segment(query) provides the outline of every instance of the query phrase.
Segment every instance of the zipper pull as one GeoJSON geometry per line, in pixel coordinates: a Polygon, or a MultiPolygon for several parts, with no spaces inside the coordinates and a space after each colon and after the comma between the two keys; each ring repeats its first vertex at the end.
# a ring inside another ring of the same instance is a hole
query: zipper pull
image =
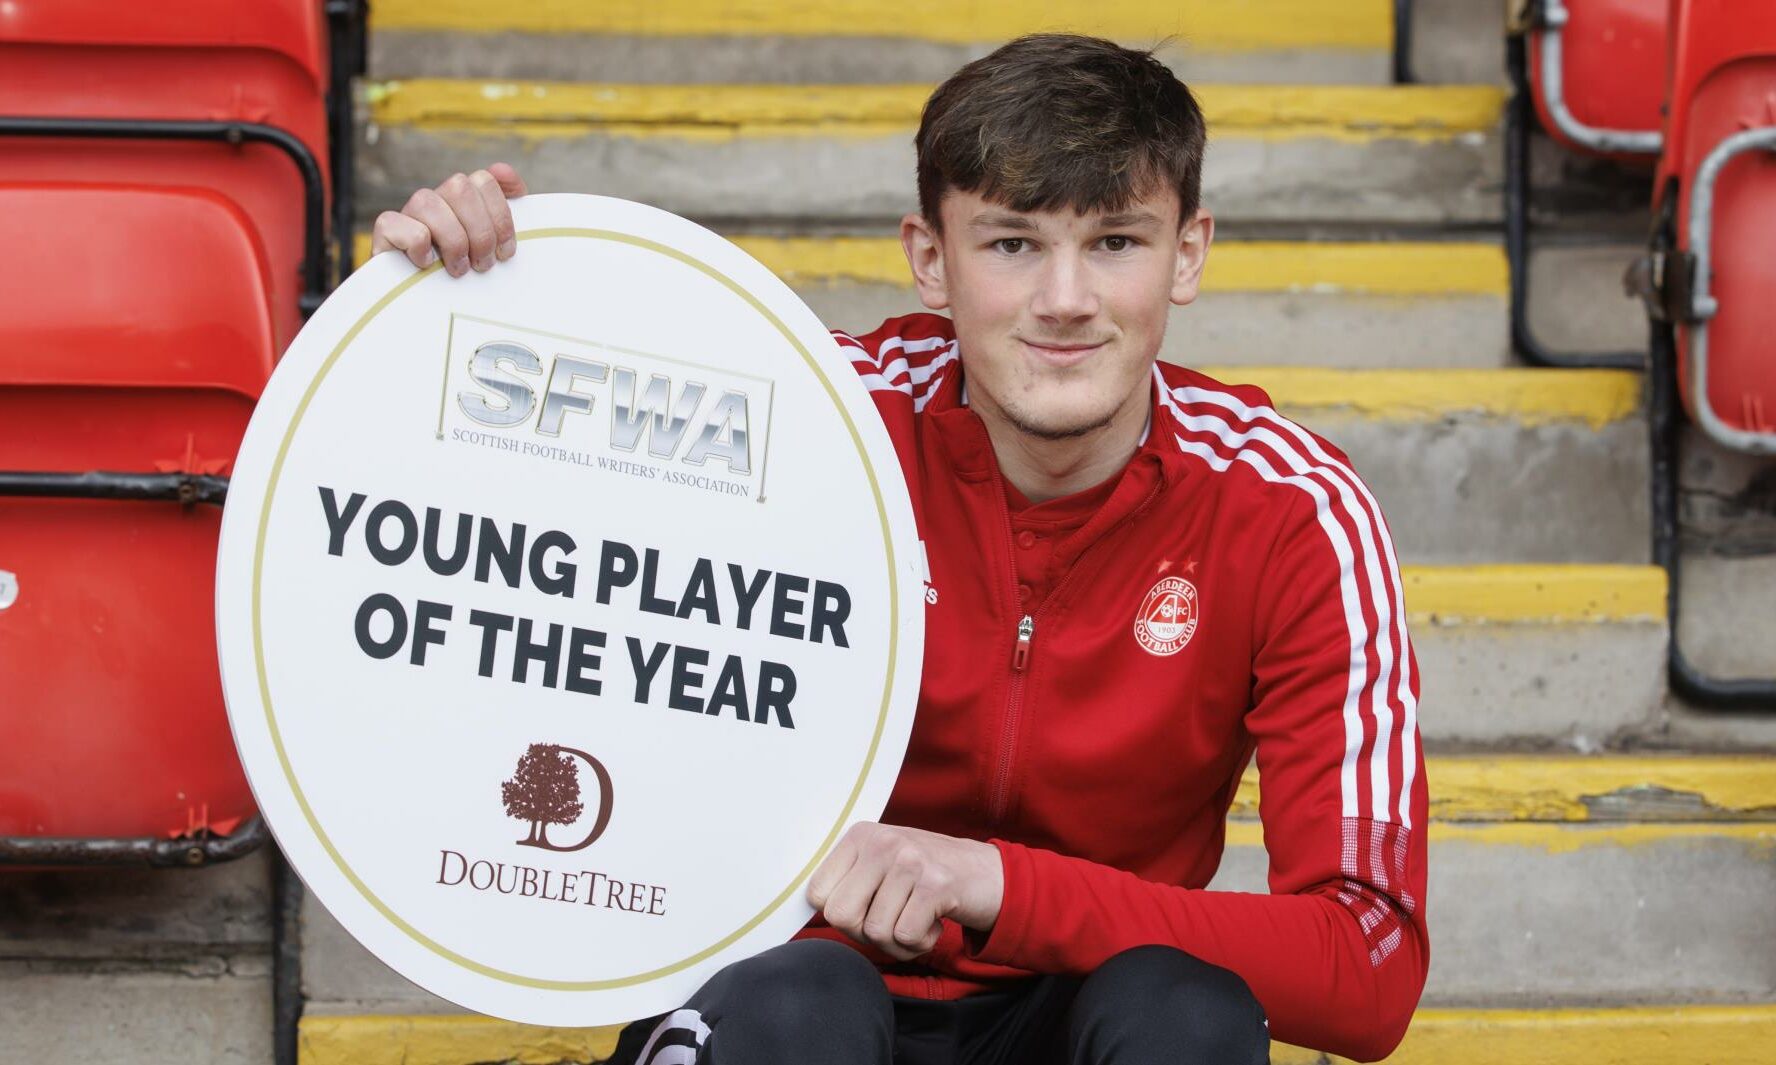
{"type": "Polygon", "coordinates": [[[1021,672],[1026,668],[1028,661],[1033,640],[1034,623],[1033,616],[1025,615],[1021,620],[1018,627],[1017,642],[1015,647],[1012,666],[1014,670],[1021,672]]]}

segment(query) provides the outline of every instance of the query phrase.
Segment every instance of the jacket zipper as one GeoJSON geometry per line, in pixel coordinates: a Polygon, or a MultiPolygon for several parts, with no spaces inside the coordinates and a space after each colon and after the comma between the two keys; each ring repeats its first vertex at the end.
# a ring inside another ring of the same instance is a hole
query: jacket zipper
{"type": "Polygon", "coordinates": [[[1026,669],[1034,632],[1034,617],[1026,614],[1020,619],[1012,663],[1014,671],[1021,673],[1026,669]]]}
{"type": "MultiPolygon", "coordinates": [[[[1008,802],[1011,761],[1021,721],[1025,682],[1033,647],[1035,624],[1044,611],[1039,607],[1035,612],[1021,615],[1013,651],[1005,717],[1001,732],[999,754],[990,794],[989,823],[997,826],[1004,816],[1008,802]]],[[[1055,602],[1070,585],[1085,556],[1149,506],[1163,485],[1163,476],[1139,504],[1105,530],[1073,563],[1058,585],[1050,592],[1043,605],[1055,602]]],[[[1009,508],[1000,489],[1000,505],[1009,545],[1012,540],[1009,508]]],[[[1015,590],[1018,583],[1015,559],[1008,550],[1011,585],[1015,590]]]]}
{"type": "Polygon", "coordinates": [[[990,822],[996,826],[1003,817],[1008,797],[1010,760],[1015,747],[1020,720],[1028,661],[1033,642],[1034,617],[1026,613],[1020,620],[1012,661],[1012,673],[1009,683],[1006,713],[1002,729],[1000,749],[989,811],[990,822]]]}

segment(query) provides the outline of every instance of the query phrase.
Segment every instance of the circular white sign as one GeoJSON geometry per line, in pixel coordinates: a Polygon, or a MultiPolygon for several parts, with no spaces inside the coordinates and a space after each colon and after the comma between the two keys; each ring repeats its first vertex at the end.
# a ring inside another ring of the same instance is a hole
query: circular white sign
{"type": "Polygon", "coordinates": [[[824,327],[770,271],[713,232],[654,208],[604,197],[548,195],[514,201],[520,254],[488,273],[455,278],[384,253],[355,273],[315,314],[273,373],[239,450],[222,527],[216,587],[219,652],[231,727],[257,801],[284,851],[316,897],[376,956],[422,987],[475,1011],[529,1023],[596,1026],[676,1009],[719,967],[787,940],[811,918],[804,885],[849,823],[880,817],[898,773],[916,704],[923,634],[922,554],[897,456],[864,388],[824,327]]]}

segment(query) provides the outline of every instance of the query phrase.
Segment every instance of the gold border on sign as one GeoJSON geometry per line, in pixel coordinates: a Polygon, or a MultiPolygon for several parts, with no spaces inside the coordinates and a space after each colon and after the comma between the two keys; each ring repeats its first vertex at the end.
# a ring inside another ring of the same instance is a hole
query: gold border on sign
{"type": "Polygon", "coordinates": [[[266,538],[274,494],[294,435],[320,385],[347,348],[372,319],[420,281],[442,267],[436,262],[402,281],[370,307],[336,345],[302,395],[277,450],[267,482],[256,535],[251,594],[253,648],[259,690],[271,738],[287,782],[313,833],[344,876],[379,913],[429,951],[473,972],[508,983],[548,990],[589,991],[633,986],[681,971],[727,948],[775,912],[812,873],[821,854],[828,852],[856,803],[879,748],[889,709],[898,651],[898,573],[891,532],[879,483],[854,421],[819,363],[786,325],[755,296],[719,271],[679,250],[629,234],[587,228],[557,227],[527,230],[516,235],[518,240],[571,237],[607,240],[659,253],[689,266],[718,281],[767,319],[791,344],[818,379],[846,425],[861,459],[875,503],[888,560],[889,616],[887,668],[878,715],[864,767],[832,828],[803,869],[765,908],[733,932],[701,951],[674,963],[627,977],[586,981],[540,979],[500,970],[450,950],[413,927],[384,903],[348,865],[322,829],[295,776],[276,723],[266,670],[261,617],[261,589],[266,538]]]}

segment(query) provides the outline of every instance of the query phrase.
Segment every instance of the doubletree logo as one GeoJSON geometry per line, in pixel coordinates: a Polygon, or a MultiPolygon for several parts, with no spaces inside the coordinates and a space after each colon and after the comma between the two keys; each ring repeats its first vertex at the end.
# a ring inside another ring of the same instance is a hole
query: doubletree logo
{"type": "Polygon", "coordinates": [[[530,822],[528,837],[515,841],[520,845],[559,851],[573,851],[585,848],[601,836],[609,823],[612,804],[612,782],[609,774],[601,762],[586,752],[559,745],[536,743],[530,745],[519,759],[513,776],[502,783],[501,794],[506,812],[511,818],[530,822]],[[563,846],[552,842],[546,837],[549,825],[571,825],[581,820],[584,808],[581,796],[579,767],[577,760],[590,767],[599,784],[598,811],[589,833],[577,843],[563,846]]]}

